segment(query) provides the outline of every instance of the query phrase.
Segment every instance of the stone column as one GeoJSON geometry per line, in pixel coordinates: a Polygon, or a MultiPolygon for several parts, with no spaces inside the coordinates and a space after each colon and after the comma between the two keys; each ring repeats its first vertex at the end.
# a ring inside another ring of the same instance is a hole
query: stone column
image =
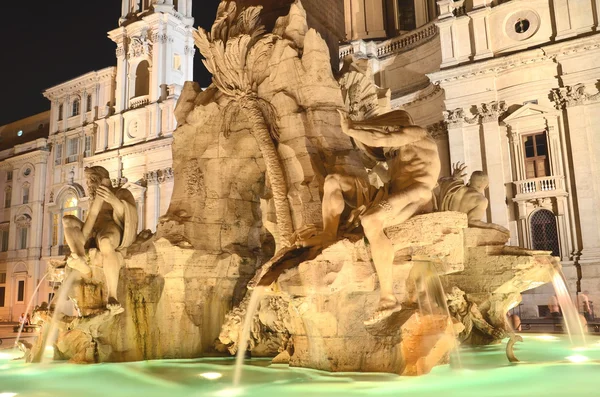
{"type": "Polygon", "coordinates": [[[568,118],[568,130],[571,137],[571,156],[574,158],[572,172],[577,193],[577,206],[579,213],[580,229],[582,245],[581,261],[600,261],[600,224],[598,204],[600,200],[595,191],[594,186],[600,175],[595,175],[592,154],[593,143],[591,137],[594,132],[588,129],[585,107],[578,104],[567,105],[566,111],[568,118]]]}
{"type": "Polygon", "coordinates": [[[482,125],[484,140],[486,163],[486,170],[489,180],[489,204],[488,213],[491,217],[488,221],[504,226],[508,228],[508,220],[506,200],[506,194],[504,168],[502,157],[503,150],[506,150],[502,145],[497,117],[482,118],[482,125]]]}
{"type": "Polygon", "coordinates": [[[463,127],[463,136],[465,156],[465,163],[469,168],[470,172],[478,170],[482,170],[485,171],[482,156],[481,127],[479,123],[475,124],[468,124],[463,127]]]}
{"type": "Polygon", "coordinates": [[[128,89],[128,75],[129,73],[124,42],[123,41],[127,39],[123,31],[121,35],[120,40],[117,44],[116,54],[117,60],[116,85],[115,94],[115,111],[118,113],[123,111],[127,107],[128,89]]]}

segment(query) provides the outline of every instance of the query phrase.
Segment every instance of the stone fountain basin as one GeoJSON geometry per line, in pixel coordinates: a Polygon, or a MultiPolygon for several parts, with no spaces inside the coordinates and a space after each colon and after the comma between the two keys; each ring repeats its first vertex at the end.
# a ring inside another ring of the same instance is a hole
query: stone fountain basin
{"type": "Polygon", "coordinates": [[[516,345],[515,352],[522,362],[516,365],[508,365],[503,345],[461,349],[462,369],[456,368],[457,361],[453,355],[452,364],[434,368],[431,374],[416,378],[380,373],[334,373],[289,367],[285,365],[270,365],[270,360],[260,359],[247,360],[242,377],[242,390],[232,390],[233,359],[160,360],[86,366],[62,363],[57,363],[44,367],[11,360],[10,350],[0,350],[0,392],[4,396],[30,397],[44,395],[63,397],[98,397],[103,396],[124,397],[133,395],[182,397],[193,396],[314,396],[386,396],[437,397],[441,396],[486,397],[536,396],[559,397],[570,395],[584,397],[597,395],[597,375],[600,370],[600,337],[590,337],[588,350],[574,350],[565,335],[522,334],[525,342],[516,345]]]}

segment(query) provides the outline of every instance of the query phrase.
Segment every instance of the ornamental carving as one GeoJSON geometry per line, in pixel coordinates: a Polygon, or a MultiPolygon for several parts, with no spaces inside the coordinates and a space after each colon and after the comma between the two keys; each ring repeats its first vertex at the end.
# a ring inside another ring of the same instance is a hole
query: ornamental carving
{"type": "Polygon", "coordinates": [[[427,126],[427,130],[430,135],[436,140],[440,140],[447,139],[448,135],[447,124],[445,121],[441,121],[427,126]]]}
{"type": "Polygon", "coordinates": [[[491,101],[493,102],[483,103],[479,106],[477,106],[477,110],[478,114],[481,119],[482,123],[496,121],[507,111],[507,107],[505,101],[491,101]]]}
{"type": "Polygon", "coordinates": [[[194,55],[196,50],[195,46],[190,46],[186,45],[184,48],[184,54],[187,55],[194,55]]]}
{"type": "Polygon", "coordinates": [[[464,120],[465,116],[464,114],[464,110],[462,108],[458,108],[453,110],[447,111],[443,111],[444,121],[447,123],[448,127],[453,127],[460,126],[464,120]]]}
{"type": "Polygon", "coordinates": [[[18,216],[15,218],[15,224],[16,224],[18,228],[29,228],[31,225],[31,217],[27,214],[23,214],[18,216]]]}
{"type": "Polygon", "coordinates": [[[163,183],[174,180],[174,174],[172,168],[168,167],[168,168],[157,170],[150,171],[145,174],[144,178],[148,184],[156,184],[163,183]]]}
{"type": "Polygon", "coordinates": [[[119,188],[124,185],[128,182],[128,179],[124,177],[120,177],[122,178],[115,178],[111,179],[111,181],[113,188],[119,188]]]}
{"type": "Polygon", "coordinates": [[[564,109],[571,106],[576,106],[597,101],[600,100],[600,91],[595,94],[590,94],[585,92],[586,87],[584,83],[579,83],[572,86],[568,86],[552,89],[551,93],[551,97],[554,102],[557,109],[564,109]]]}
{"type": "Polygon", "coordinates": [[[117,57],[121,57],[125,55],[125,47],[123,43],[119,43],[117,46],[116,51],[115,50],[116,54],[117,57]]]}
{"type": "Polygon", "coordinates": [[[168,42],[172,42],[172,40],[168,35],[164,33],[154,32],[152,35],[152,42],[154,43],[158,43],[165,44],[168,42]]]}
{"type": "Polygon", "coordinates": [[[152,43],[147,37],[146,33],[143,33],[139,36],[135,36],[130,38],[128,53],[129,57],[138,57],[145,56],[152,57],[152,43]]]}

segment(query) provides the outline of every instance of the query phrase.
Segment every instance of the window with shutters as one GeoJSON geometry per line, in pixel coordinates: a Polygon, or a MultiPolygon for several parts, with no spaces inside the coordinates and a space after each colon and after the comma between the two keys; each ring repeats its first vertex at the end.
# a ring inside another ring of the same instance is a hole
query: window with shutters
{"type": "Polygon", "coordinates": [[[84,157],[88,157],[92,156],[92,147],[93,137],[91,136],[85,136],[85,140],[84,157]]]}
{"type": "Polygon", "coordinates": [[[65,162],[69,163],[76,162],[78,158],[78,156],[79,138],[72,138],[68,140],[67,145],[67,161],[65,162]]]}
{"type": "Polygon", "coordinates": [[[55,165],[60,165],[62,164],[63,146],[62,144],[56,144],[55,147],[55,165]]]}
{"type": "Polygon", "coordinates": [[[526,179],[532,179],[546,176],[550,176],[550,170],[547,140],[547,137],[545,133],[540,133],[538,134],[523,136],[523,141],[525,165],[526,179]]]}

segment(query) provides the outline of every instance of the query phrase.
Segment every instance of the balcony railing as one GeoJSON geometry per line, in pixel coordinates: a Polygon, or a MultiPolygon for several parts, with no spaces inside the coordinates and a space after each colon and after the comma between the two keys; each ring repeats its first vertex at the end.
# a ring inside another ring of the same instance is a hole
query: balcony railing
{"type": "Polygon", "coordinates": [[[520,195],[539,195],[548,192],[565,192],[564,180],[564,176],[547,176],[543,177],[523,180],[514,182],[517,190],[517,197],[520,195]]]}
{"type": "Polygon", "coordinates": [[[133,108],[138,108],[147,105],[149,102],[149,95],[144,95],[136,97],[130,99],[130,108],[135,109],[133,108]]]}
{"type": "Polygon", "coordinates": [[[340,47],[339,52],[340,59],[359,51],[376,52],[378,57],[385,57],[397,53],[407,51],[420,45],[428,41],[437,35],[438,29],[433,21],[417,29],[383,42],[376,44],[376,48],[372,48],[365,43],[359,40],[340,47]]]}

